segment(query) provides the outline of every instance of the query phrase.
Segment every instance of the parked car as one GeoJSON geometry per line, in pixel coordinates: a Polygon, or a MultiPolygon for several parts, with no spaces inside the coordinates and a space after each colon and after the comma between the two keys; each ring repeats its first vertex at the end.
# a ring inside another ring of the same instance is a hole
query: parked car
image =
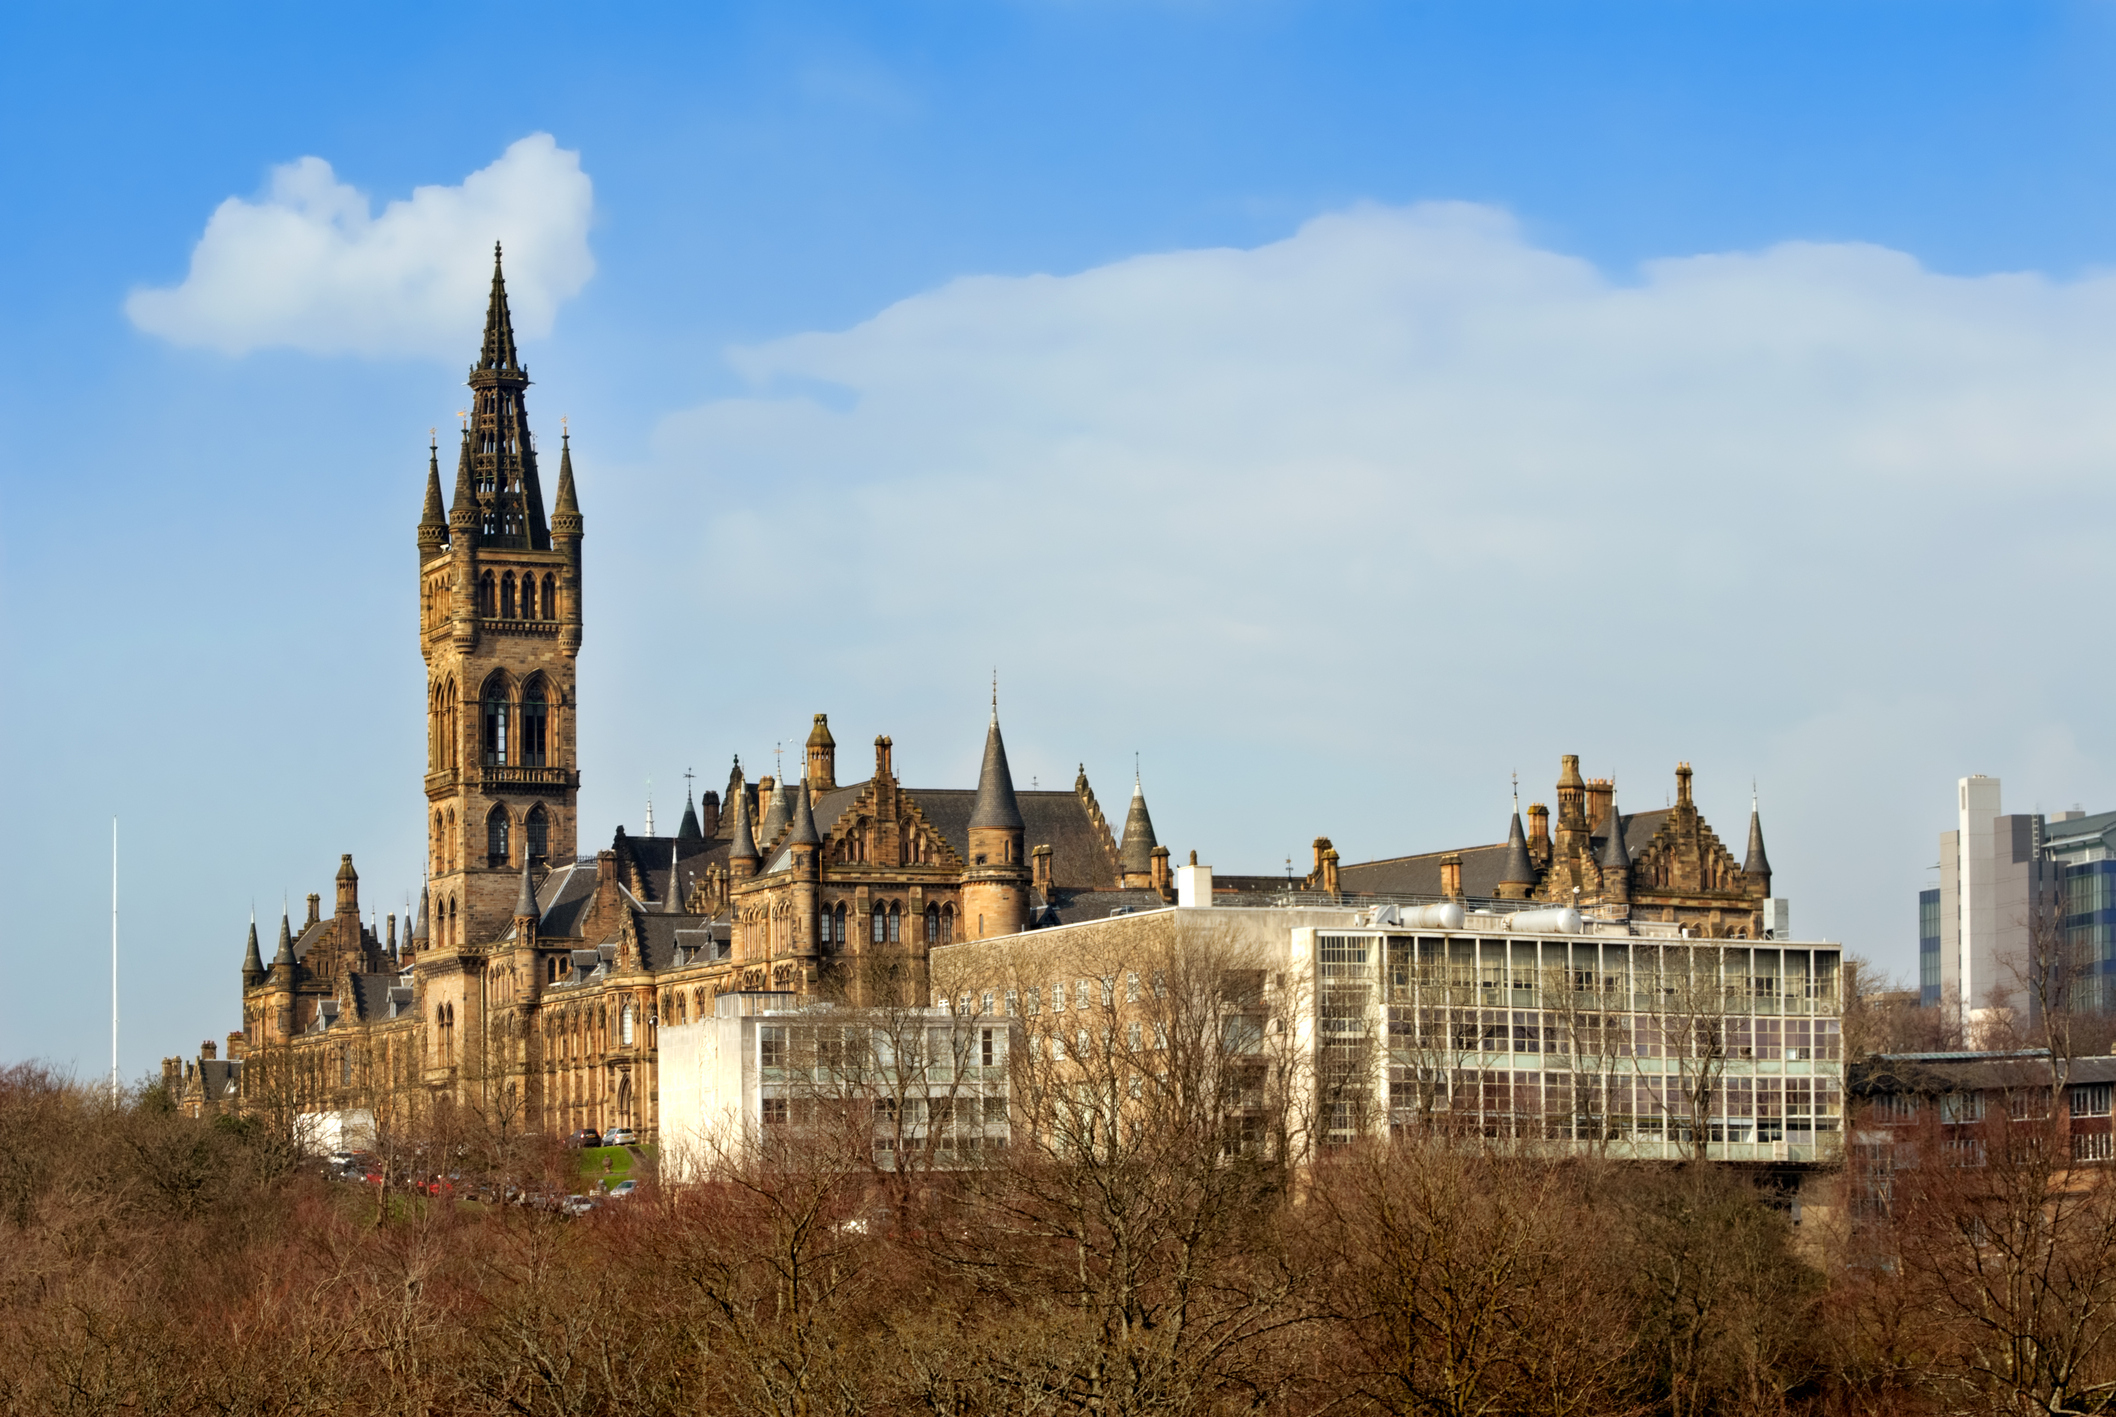
{"type": "Polygon", "coordinates": [[[568,1148],[582,1148],[602,1145],[600,1133],[592,1129],[583,1128],[570,1133],[565,1141],[568,1148]]]}
{"type": "Polygon", "coordinates": [[[582,1216],[593,1210],[598,1202],[598,1198],[591,1195],[569,1195],[560,1204],[561,1213],[570,1217],[582,1216]]]}
{"type": "Polygon", "coordinates": [[[638,1144],[638,1135],[635,1129],[623,1127],[612,1127],[604,1137],[601,1144],[607,1146],[632,1146],[638,1144]]]}
{"type": "Polygon", "coordinates": [[[637,1180],[632,1178],[627,1178],[609,1187],[607,1193],[612,1199],[629,1197],[635,1193],[639,1184],[637,1180]]]}

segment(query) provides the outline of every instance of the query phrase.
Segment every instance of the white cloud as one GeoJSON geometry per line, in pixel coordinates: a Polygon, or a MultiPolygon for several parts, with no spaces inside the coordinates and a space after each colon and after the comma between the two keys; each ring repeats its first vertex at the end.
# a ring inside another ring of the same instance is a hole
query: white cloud
{"type": "MultiPolygon", "coordinates": [[[[910,776],[960,784],[974,776],[984,670],[1001,664],[1018,777],[1068,782],[1079,757],[1113,795],[1141,748],[1163,840],[1234,870],[1267,870],[1329,833],[1352,860],[1502,835],[1509,771],[1546,797],[1561,752],[1581,751],[1634,808],[1660,805],[1678,758],[1696,762],[1705,809],[1740,849],[1750,777],[1761,779],[1774,862],[1807,930],[1836,932],[1900,965],[1917,890],[1960,773],[2005,774],[2009,803],[2116,802],[2116,763],[2098,714],[2116,684],[2110,655],[2041,638],[2052,619],[2103,580],[2116,426],[2116,279],[1943,275],[1875,246],[1792,243],[1759,252],[1654,261],[1625,281],[1529,242],[1503,212],[1433,205],[1329,214],[1269,247],[1148,255],[1066,277],[967,278],[894,305],[854,329],[786,338],[732,354],[755,390],[668,418],[653,462],[582,486],[627,558],[602,568],[621,604],[671,604],[705,584],[730,624],[765,630],[731,699],[706,664],[655,654],[655,617],[598,629],[619,661],[664,677],[636,700],[715,703],[708,752],[729,732],[746,756],[827,708],[843,742],[887,729],[910,776]]],[[[617,781],[656,770],[611,741],[617,781]]]]}
{"type": "Polygon", "coordinates": [[[475,339],[485,307],[494,241],[504,242],[510,303],[518,334],[529,339],[548,333],[560,303],[578,292],[595,270],[586,238],[593,206],[591,181],[579,166],[579,153],[559,148],[549,134],[537,133],[513,143],[498,160],[453,186],[423,185],[374,216],[367,195],[338,180],[328,162],[312,155],[274,169],[267,193],[257,202],[229,197],[211,216],[180,286],[133,291],[124,308],[136,327],[180,345],[208,347],[234,356],[275,345],[317,354],[458,357],[475,339]]]}

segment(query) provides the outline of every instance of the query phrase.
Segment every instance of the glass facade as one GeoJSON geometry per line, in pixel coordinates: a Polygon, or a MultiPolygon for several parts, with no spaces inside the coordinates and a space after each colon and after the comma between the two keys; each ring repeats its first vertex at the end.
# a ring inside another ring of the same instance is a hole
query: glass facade
{"type": "Polygon", "coordinates": [[[1365,1128],[1453,1127],[1492,1137],[1592,1145],[1613,1155],[1672,1158],[1692,1154],[1700,1139],[1715,1159],[1812,1160],[1837,1154],[1842,1126],[1839,950],[1615,935],[1523,939],[1469,932],[1437,935],[1320,931],[1314,936],[1316,1069],[1325,1141],[1343,1143],[1365,1128]]]}
{"type": "Polygon", "coordinates": [[[2064,925],[2067,941],[2084,974],[2084,998],[2078,1001],[2084,1007],[2106,1010],[2116,1005],[2116,860],[2091,860],[2063,867],[2064,925]]]}
{"type": "Polygon", "coordinates": [[[1936,887],[1919,893],[1919,937],[1918,945],[1920,1004],[1928,1007],[1937,1005],[1941,998],[1941,953],[1940,892],[1936,887]]]}

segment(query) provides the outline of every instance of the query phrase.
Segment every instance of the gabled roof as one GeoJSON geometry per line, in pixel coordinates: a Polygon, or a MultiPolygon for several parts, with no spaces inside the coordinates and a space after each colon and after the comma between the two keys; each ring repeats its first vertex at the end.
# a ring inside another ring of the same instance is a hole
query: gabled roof
{"type": "MultiPolygon", "coordinates": [[[[1097,828],[1080,797],[1071,791],[1026,791],[1013,794],[1023,826],[1023,847],[1028,854],[1044,844],[1053,847],[1052,880],[1060,888],[1091,890],[1115,886],[1116,863],[1104,833],[1097,828]]],[[[906,789],[925,817],[964,861],[970,860],[968,832],[977,794],[959,789],[906,789]]]]}

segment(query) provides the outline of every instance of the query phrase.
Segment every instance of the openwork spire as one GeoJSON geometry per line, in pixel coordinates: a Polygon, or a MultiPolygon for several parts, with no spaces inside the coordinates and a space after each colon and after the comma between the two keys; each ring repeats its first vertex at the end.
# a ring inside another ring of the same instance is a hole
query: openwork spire
{"type": "Polygon", "coordinates": [[[469,462],[478,513],[477,531],[480,544],[501,548],[550,549],[550,538],[523,394],[531,381],[518,359],[498,250],[496,243],[494,276],[480,358],[467,380],[474,393],[470,424],[469,462]]]}

